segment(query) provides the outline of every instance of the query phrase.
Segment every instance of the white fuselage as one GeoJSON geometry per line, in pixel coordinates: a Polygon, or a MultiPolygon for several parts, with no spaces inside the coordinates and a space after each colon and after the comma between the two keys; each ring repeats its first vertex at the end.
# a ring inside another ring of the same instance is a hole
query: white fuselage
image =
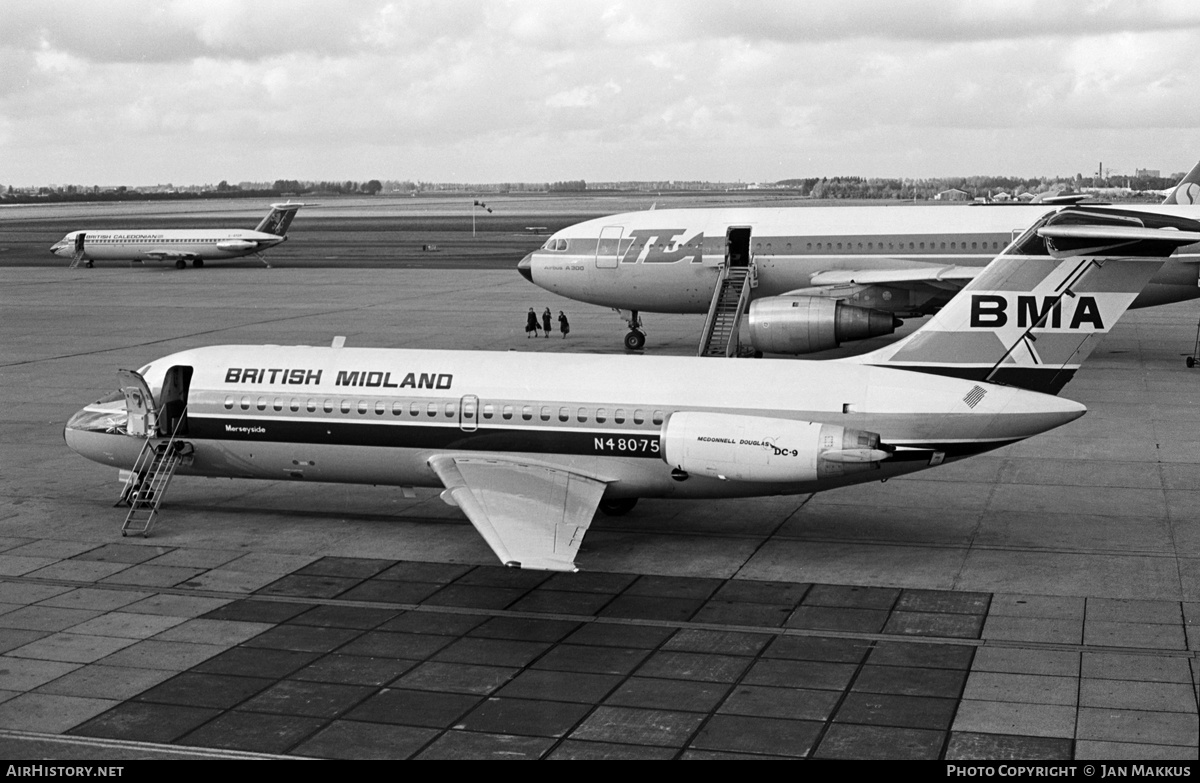
{"type": "MultiPolygon", "coordinates": [[[[586,221],[561,230],[519,264],[520,271],[535,284],[567,298],[618,309],[670,313],[707,313],[719,273],[729,254],[728,230],[750,228],[749,251],[756,274],[755,300],[813,286],[813,276],[828,272],[986,265],[1021,232],[1055,207],[1042,205],[932,206],[665,209],[626,213],[586,221]]],[[[1200,245],[1180,249],[1143,291],[1133,306],[1138,307],[1199,298],[1200,245]]],[[[1125,208],[1200,218],[1200,206],[1156,205],[1121,206],[1125,208]]],[[[865,307],[891,309],[872,291],[847,295],[848,302],[865,307]]]]}
{"type": "MultiPolygon", "coordinates": [[[[1044,394],[947,377],[841,362],[769,361],[719,363],[689,357],[648,357],[279,346],[213,346],[182,352],[153,362],[140,371],[161,406],[187,412],[178,437],[195,447],[192,461],[178,472],[189,475],[441,487],[428,461],[439,455],[521,458],[606,479],[606,497],[716,497],[798,493],[888,478],[1018,441],[1082,416],[1084,406],[1044,394]],[[680,481],[659,453],[665,423],[679,411],[714,411],[775,420],[826,423],[877,433],[896,453],[872,470],[808,483],[763,483],[692,476],[680,481]],[[163,391],[167,376],[188,378],[185,390],[163,391]]],[[[69,447],[97,462],[130,469],[144,440],[129,434],[125,399],[119,395],[83,408],[66,426],[69,447]]]]}
{"type": "Polygon", "coordinates": [[[198,229],[172,229],[144,230],[131,229],[127,230],[83,230],[69,233],[51,248],[53,255],[71,259],[81,250],[83,260],[163,261],[191,259],[231,259],[262,251],[285,241],[285,237],[252,230],[198,229]],[[84,236],[81,248],[77,239],[80,234],[84,236]]]}

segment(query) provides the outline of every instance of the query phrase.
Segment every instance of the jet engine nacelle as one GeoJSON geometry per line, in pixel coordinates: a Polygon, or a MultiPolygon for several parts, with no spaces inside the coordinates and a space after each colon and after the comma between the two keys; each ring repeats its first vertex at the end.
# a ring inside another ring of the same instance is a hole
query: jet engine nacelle
{"type": "Polygon", "coordinates": [[[751,343],[758,350],[771,353],[800,354],[836,348],[843,342],[890,334],[902,323],[891,314],[883,311],[853,306],[834,299],[804,296],[777,296],[754,301],[749,308],[747,320],[751,343]]]}
{"type": "Polygon", "coordinates": [[[881,443],[878,434],[826,424],[742,415],[686,411],[671,414],[661,431],[662,457],[671,466],[686,473],[728,480],[788,483],[811,482],[879,468],[879,462],[891,454],[881,443]]]}

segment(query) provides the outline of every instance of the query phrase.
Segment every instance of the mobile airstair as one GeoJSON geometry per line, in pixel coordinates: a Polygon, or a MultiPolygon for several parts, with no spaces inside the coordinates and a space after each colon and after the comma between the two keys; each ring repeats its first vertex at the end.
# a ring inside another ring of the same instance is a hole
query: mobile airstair
{"type": "Polygon", "coordinates": [[[733,357],[738,353],[738,324],[748,305],[752,283],[751,267],[725,265],[716,285],[698,348],[698,356],[733,357]]]}
{"type": "Polygon", "coordinates": [[[191,456],[191,445],[175,438],[173,433],[169,438],[147,438],[124,486],[117,506],[128,504],[129,510],[122,526],[122,537],[132,533],[147,537],[154,525],[162,502],[179,465],[191,456]]]}

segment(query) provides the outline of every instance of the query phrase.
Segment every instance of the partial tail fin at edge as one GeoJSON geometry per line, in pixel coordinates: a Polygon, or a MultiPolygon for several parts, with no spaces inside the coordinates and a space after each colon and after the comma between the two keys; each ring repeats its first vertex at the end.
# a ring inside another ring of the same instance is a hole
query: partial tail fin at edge
{"type": "Polygon", "coordinates": [[[258,225],[255,230],[259,232],[271,234],[277,236],[285,236],[288,229],[298,210],[307,204],[287,202],[289,203],[272,204],[272,209],[268,214],[258,225]]]}
{"type": "Polygon", "coordinates": [[[923,326],[901,342],[867,354],[842,360],[1004,384],[1054,394],[1065,386],[1102,337],[1114,326],[1150,279],[1177,248],[1200,240],[1200,222],[1186,218],[1092,206],[1064,207],[1041,218],[923,326]]]}
{"type": "Polygon", "coordinates": [[[1163,204],[1176,204],[1187,205],[1200,204],[1200,163],[1197,163],[1169,193],[1164,198],[1163,204]]]}

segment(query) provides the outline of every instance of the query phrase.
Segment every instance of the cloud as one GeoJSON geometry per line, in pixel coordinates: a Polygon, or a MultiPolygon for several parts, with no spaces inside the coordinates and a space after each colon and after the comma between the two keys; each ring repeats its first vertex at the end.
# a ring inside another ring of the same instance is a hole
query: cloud
{"type": "Polygon", "coordinates": [[[15,183],[196,181],[291,178],[409,178],[489,181],[634,178],[763,179],[838,173],[915,176],[988,170],[1038,174],[1102,149],[1153,169],[1191,166],[1190,132],[1200,123],[1200,78],[1192,64],[1200,39],[1200,6],[1190,2],[923,1],[780,2],[464,0],[209,0],[70,2],[7,0],[0,36],[0,154],[7,164],[1,175],[15,183]]]}

